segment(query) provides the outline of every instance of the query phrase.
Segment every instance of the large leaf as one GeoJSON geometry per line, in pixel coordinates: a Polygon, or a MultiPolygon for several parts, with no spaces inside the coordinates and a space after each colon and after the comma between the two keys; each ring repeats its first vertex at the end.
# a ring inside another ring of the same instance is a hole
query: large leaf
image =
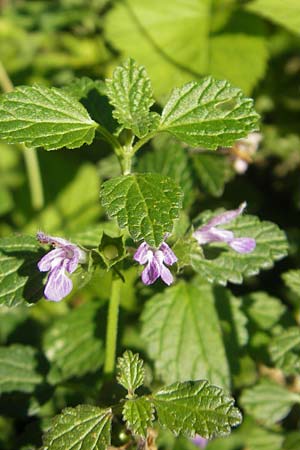
{"type": "Polygon", "coordinates": [[[41,146],[48,150],[58,149],[63,147],[72,148],[80,147],[85,143],[90,144],[93,140],[97,124],[91,119],[83,106],[73,98],[57,88],[48,88],[36,85],[32,87],[25,86],[19,87],[12,92],[3,95],[0,99],[0,120],[1,124],[0,133],[0,138],[5,140],[12,144],[17,143],[23,143],[33,147],[37,147],[41,146]]]}
{"type": "Polygon", "coordinates": [[[253,16],[248,15],[239,9],[231,16],[232,2],[225,3],[208,0],[203,1],[195,0],[163,0],[127,0],[120,2],[116,2],[106,18],[105,31],[107,39],[125,56],[129,56],[134,58],[146,67],[154,86],[155,95],[161,97],[169,93],[170,89],[193,79],[198,79],[203,75],[211,74],[222,79],[227,79],[238,86],[249,92],[263,74],[266,67],[267,53],[267,43],[261,21],[253,16]],[[213,21],[221,23],[217,30],[213,21]],[[230,19],[230,25],[226,23],[230,19]]]}
{"type": "Polygon", "coordinates": [[[258,420],[264,422],[269,425],[271,425],[283,419],[289,412],[294,403],[300,403],[300,395],[297,393],[290,392],[287,388],[271,381],[262,381],[254,387],[244,390],[240,400],[242,406],[246,412],[258,420]]]}
{"type": "Polygon", "coordinates": [[[113,115],[124,128],[131,129],[135,135],[140,138],[146,135],[154,123],[158,123],[158,115],[155,113],[150,113],[149,110],[154,102],[152,91],[151,82],[144,67],[139,65],[132,59],[128,59],[123,65],[116,68],[111,79],[106,81],[107,89],[107,94],[111,103],[114,107],[113,115]]]}
{"type": "MultiPolygon", "coordinates": [[[[236,237],[250,237],[256,239],[256,247],[253,252],[246,254],[240,254],[229,248],[228,245],[221,243],[214,243],[203,246],[205,258],[201,258],[199,254],[191,255],[192,265],[194,269],[211,282],[216,282],[225,286],[228,280],[233,283],[242,283],[244,277],[248,277],[258,274],[261,269],[267,269],[272,267],[274,262],[287,254],[288,244],[284,233],[275,224],[265,221],[261,222],[256,216],[247,215],[236,218],[235,221],[221,228],[231,229],[236,237]]],[[[204,214],[205,218],[204,223],[213,216],[204,214]]]]}
{"type": "Polygon", "coordinates": [[[300,3],[296,0],[286,0],[283,2],[280,0],[255,0],[250,2],[246,4],[247,9],[269,19],[274,22],[279,24],[294,32],[295,33],[300,34],[300,3]]]}
{"type": "Polygon", "coordinates": [[[224,395],[223,391],[218,387],[211,385],[205,380],[192,382],[176,383],[161,389],[152,396],[159,422],[163,427],[167,428],[177,435],[182,434],[190,437],[198,434],[205,438],[209,439],[219,435],[226,435],[230,433],[232,427],[240,424],[242,419],[240,411],[233,406],[234,400],[224,395]]]}
{"type": "Polygon", "coordinates": [[[14,236],[0,239],[0,305],[15,306],[22,303],[30,303],[35,302],[43,296],[43,283],[42,285],[43,276],[37,268],[37,264],[43,255],[42,251],[35,238],[28,236],[14,236]]]}
{"type": "Polygon", "coordinates": [[[42,376],[38,373],[37,366],[38,365],[35,353],[35,349],[31,347],[17,344],[0,348],[0,393],[17,391],[29,393],[33,392],[38,385],[42,383],[42,376]]]}
{"type": "Polygon", "coordinates": [[[127,428],[129,428],[133,433],[133,434],[141,436],[145,438],[147,435],[147,428],[151,426],[154,420],[154,408],[152,403],[147,398],[143,397],[138,398],[126,401],[123,408],[123,418],[126,423],[127,428]]]}
{"type": "Polygon", "coordinates": [[[101,196],[102,204],[107,211],[110,217],[116,217],[121,228],[128,227],[129,232],[134,240],[139,240],[144,239],[151,246],[158,247],[163,240],[166,233],[172,231],[173,225],[173,220],[178,217],[178,212],[181,205],[181,200],[182,194],[178,186],[170,179],[158,174],[135,174],[115,178],[107,181],[102,185],[101,196]]]}
{"type": "Polygon", "coordinates": [[[81,306],[70,312],[66,316],[55,321],[53,325],[48,329],[44,337],[43,347],[46,355],[51,364],[48,380],[54,384],[70,378],[74,376],[81,376],[87,373],[94,372],[103,364],[104,356],[103,342],[97,330],[102,328],[103,324],[101,320],[101,312],[98,305],[94,303],[90,303],[81,306]]]}
{"type": "Polygon", "coordinates": [[[80,405],[75,408],[66,408],[61,414],[54,418],[52,425],[47,433],[43,436],[44,450],[105,450],[109,447],[111,438],[110,435],[112,413],[110,409],[101,409],[94,406],[84,405],[80,405]]]}
{"type": "Polygon", "coordinates": [[[252,100],[243,96],[241,90],[231,86],[229,82],[217,80],[211,77],[207,77],[200,82],[191,82],[179,88],[174,89],[166,105],[163,110],[159,129],[162,131],[168,131],[177,137],[177,138],[194,146],[201,146],[208,149],[214,149],[220,146],[230,146],[238,139],[246,136],[250,132],[258,129],[258,115],[254,109],[252,100]]]}
{"type": "Polygon", "coordinates": [[[283,370],[284,373],[288,375],[296,374],[300,374],[300,328],[296,327],[292,327],[284,331],[272,340],[270,346],[270,353],[272,360],[276,366],[283,370]]]}
{"type": "Polygon", "coordinates": [[[210,286],[197,281],[197,285],[181,282],[174,286],[155,296],[147,303],[142,317],[143,325],[142,333],[147,345],[150,357],[154,360],[157,373],[167,383],[192,379],[206,378],[212,383],[228,388],[230,383],[229,376],[229,370],[225,354],[220,324],[214,303],[215,299],[210,286]]]}

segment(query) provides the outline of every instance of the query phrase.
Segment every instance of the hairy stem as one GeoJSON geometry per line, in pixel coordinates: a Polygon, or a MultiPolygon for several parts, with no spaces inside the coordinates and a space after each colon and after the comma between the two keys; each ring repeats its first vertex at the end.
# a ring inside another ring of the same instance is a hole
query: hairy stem
{"type": "MultiPolygon", "coordinates": [[[[22,151],[25,163],[29,185],[32,206],[36,211],[42,208],[44,204],[44,198],[42,182],[40,170],[37,155],[35,149],[27,149],[25,145],[19,144],[18,146],[22,151]]],[[[11,92],[14,88],[13,84],[8,75],[1,61],[0,62],[0,85],[4,93],[11,92]]]]}
{"type": "Polygon", "coordinates": [[[113,278],[112,282],[111,293],[109,304],[108,318],[106,334],[106,342],[105,355],[104,372],[107,376],[111,376],[114,372],[115,367],[116,351],[117,342],[118,322],[119,308],[122,280],[119,278],[113,278]]]}

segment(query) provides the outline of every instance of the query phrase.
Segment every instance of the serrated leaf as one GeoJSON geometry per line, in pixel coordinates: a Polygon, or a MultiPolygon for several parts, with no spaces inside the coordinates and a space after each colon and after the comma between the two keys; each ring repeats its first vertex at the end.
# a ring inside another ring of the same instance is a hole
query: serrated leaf
{"type": "Polygon", "coordinates": [[[202,187],[204,191],[213,196],[217,197],[222,196],[226,182],[230,180],[230,169],[229,162],[228,158],[224,155],[218,154],[213,154],[206,152],[202,152],[204,153],[194,154],[192,158],[193,163],[196,174],[198,177],[202,187]]]}
{"type": "Polygon", "coordinates": [[[272,340],[269,348],[271,357],[272,360],[277,367],[283,370],[286,375],[299,374],[300,372],[300,329],[296,327],[292,327],[282,332],[272,340]]]}
{"type": "Polygon", "coordinates": [[[80,405],[75,408],[65,408],[62,413],[53,419],[52,425],[48,432],[43,437],[43,450],[107,450],[110,444],[111,438],[110,434],[112,415],[111,409],[101,409],[94,406],[84,405],[80,405]]]}
{"type": "Polygon", "coordinates": [[[247,4],[246,8],[250,11],[258,14],[278,24],[283,26],[292,31],[298,34],[300,33],[300,6],[298,1],[292,0],[285,0],[284,4],[281,0],[255,0],[247,4]]]}
{"type": "Polygon", "coordinates": [[[256,419],[263,422],[267,425],[271,425],[283,419],[289,412],[294,403],[300,403],[300,395],[290,391],[285,387],[271,381],[264,380],[255,386],[244,390],[240,399],[241,404],[247,413],[256,419]]]}
{"type": "Polygon", "coordinates": [[[242,300],[243,304],[243,308],[247,315],[260,329],[265,330],[270,330],[280,319],[280,318],[284,313],[286,309],[280,300],[267,294],[266,292],[254,292],[243,297],[242,300]]]}
{"type": "Polygon", "coordinates": [[[154,407],[150,400],[145,397],[140,397],[135,399],[129,400],[126,401],[123,408],[123,419],[126,423],[127,428],[135,435],[141,436],[146,438],[147,434],[147,428],[152,426],[154,419],[154,407]]]}
{"type": "Polygon", "coordinates": [[[160,390],[152,396],[153,403],[156,409],[159,422],[163,427],[167,428],[177,435],[183,434],[189,437],[198,434],[207,439],[210,439],[214,437],[227,435],[231,432],[231,427],[239,425],[242,419],[241,413],[237,408],[233,406],[234,400],[225,395],[221,388],[211,385],[205,380],[199,381],[190,381],[182,383],[175,383],[160,390]]]}
{"type": "Polygon", "coordinates": [[[286,286],[293,292],[297,298],[300,298],[300,270],[288,270],[290,271],[283,273],[282,277],[286,286]]]}
{"type": "Polygon", "coordinates": [[[232,87],[229,82],[217,80],[211,77],[207,77],[200,82],[191,82],[186,84],[180,88],[175,88],[163,110],[159,130],[162,131],[168,131],[182,141],[194,146],[201,146],[208,149],[215,149],[219,146],[230,146],[238,139],[247,136],[250,132],[258,129],[258,121],[259,117],[254,109],[252,99],[244,97],[240,89],[232,87]]]}
{"type": "Polygon", "coordinates": [[[34,302],[43,297],[43,275],[38,271],[37,266],[38,261],[42,258],[43,253],[35,238],[28,236],[23,236],[22,235],[0,239],[0,305],[15,306],[23,303],[25,304],[34,302]]]}
{"type": "Polygon", "coordinates": [[[117,67],[113,73],[112,79],[106,80],[107,92],[110,102],[114,107],[113,115],[124,128],[132,130],[134,134],[140,138],[144,137],[152,127],[156,127],[154,121],[157,125],[159,120],[158,114],[149,111],[154,102],[151,83],[144,67],[137,64],[134,60],[130,58],[122,65],[117,67]]]}
{"type": "Polygon", "coordinates": [[[144,375],[143,360],[139,358],[139,354],[134,354],[129,350],[127,350],[122,357],[118,358],[118,366],[117,364],[118,372],[117,379],[118,383],[122,385],[126,389],[127,389],[130,397],[134,394],[135,390],[143,384],[144,380],[144,375]]]}
{"type": "Polygon", "coordinates": [[[102,312],[98,305],[94,303],[89,303],[75,309],[62,318],[57,319],[44,335],[43,346],[46,356],[51,363],[51,367],[48,376],[48,382],[55,384],[75,376],[79,377],[88,373],[94,372],[102,366],[104,358],[104,353],[103,342],[98,332],[103,326],[101,319],[102,312]]]}
{"type": "MultiPolygon", "coordinates": [[[[280,230],[278,226],[270,222],[264,221],[261,222],[256,216],[246,215],[237,218],[228,225],[221,228],[230,229],[236,237],[250,237],[256,239],[256,247],[253,252],[246,254],[241,254],[230,249],[227,245],[219,243],[208,244],[203,247],[205,257],[201,259],[198,255],[191,255],[193,269],[211,282],[215,282],[222,285],[226,285],[228,281],[239,284],[243,282],[243,278],[258,274],[260,270],[271,268],[276,260],[283,258],[287,254],[288,244],[284,232],[280,230]]],[[[204,213],[202,217],[204,218],[204,223],[214,215],[204,213]]]]}
{"type": "Polygon", "coordinates": [[[173,220],[178,217],[182,194],[179,187],[170,179],[158,174],[134,174],[118,177],[107,181],[102,185],[101,194],[101,198],[102,204],[110,217],[116,217],[121,228],[127,227],[133,239],[137,241],[143,239],[151,246],[158,247],[163,240],[166,233],[172,231],[173,225],[173,220]]]}
{"type": "Polygon", "coordinates": [[[150,357],[154,360],[157,374],[167,383],[179,380],[207,378],[212,383],[229,388],[230,380],[229,370],[223,344],[220,324],[214,304],[215,300],[211,286],[196,281],[195,285],[182,282],[166,290],[161,294],[156,295],[147,303],[142,316],[143,326],[142,335],[146,343],[150,357]]]}
{"type": "Polygon", "coordinates": [[[38,373],[37,368],[38,362],[37,362],[35,349],[31,347],[18,344],[16,344],[9,346],[0,348],[0,393],[17,391],[22,392],[29,393],[33,392],[42,381],[42,376],[38,373]]]}
{"type": "Polygon", "coordinates": [[[33,147],[37,147],[41,146],[48,150],[58,149],[63,147],[72,148],[80,147],[84,144],[90,144],[93,140],[97,124],[91,119],[83,106],[73,98],[57,88],[48,88],[36,85],[31,87],[27,86],[22,86],[9,93],[3,95],[0,99],[0,119],[1,123],[0,138],[12,144],[19,143],[24,143],[29,146],[33,147]]]}

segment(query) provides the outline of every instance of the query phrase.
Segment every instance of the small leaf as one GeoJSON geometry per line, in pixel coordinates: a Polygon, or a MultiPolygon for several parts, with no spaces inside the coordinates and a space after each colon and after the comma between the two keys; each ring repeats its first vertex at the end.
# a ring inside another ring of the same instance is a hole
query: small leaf
{"type": "Polygon", "coordinates": [[[226,182],[230,180],[230,170],[228,158],[224,155],[218,154],[214,154],[206,152],[201,152],[203,153],[194,154],[192,159],[196,174],[198,177],[202,187],[204,191],[213,196],[217,197],[222,196],[226,182]]]}
{"type": "Polygon", "coordinates": [[[106,80],[107,92],[110,102],[114,107],[113,115],[124,128],[131,129],[135,135],[141,138],[147,134],[153,125],[155,128],[154,121],[158,124],[159,118],[158,114],[148,112],[154,101],[152,91],[151,82],[143,66],[138,66],[136,62],[132,59],[128,59],[122,66],[117,67],[113,73],[112,79],[106,80]]]}
{"type": "Polygon", "coordinates": [[[123,419],[126,423],[127,428],[130,429],[133,434],[146,438],[147,434],[147,428],[152,426],[154,419],[154,408],[152,403],[145,397],[140,397],[135,399],[129,400],[126,401],[123,410],[123,419]]]}
{"type": "Polygon", "coordinates": [[[197,279],[194,284],[181,282],[150,299],[146,304],[142,318],[143,324],[142,335],[146,343],[150,357],[154,360],[157,374],[167,383],[192,379],[206,378],[211,382],[229,389],[230,381],[230,375],[223,342],[221,326],[216,310],[214,293],[210,285],[203,284],[197,279]]]}
{"type": "Polygon", "coordinates": [[[77,449],[84,450],[107,450],[110,444],[111,438],[111,426],[112,414],[111,409],[101,409],[94,406],[84,405],[80,405],[75,408],[65,408],[62,413],[53,419],[53,423],[48,432],[43,436],[44,450],[73,450],[77,449]]]}
{"type": "Polygon", "coordinates": [[[103,364],[104,356],[103,341],[99,336],[97,330],[102,328],[102,324],[100,319],[101,315],[99,304],[89,303],[79,307],[74,310],[69,312],[65,317],[57,319],[51,327],[46,332],[44,337],[43,348],[48,359],[51,363],[51,367],[48,376],[48,382],[55,384],[75,376],[79,377],[87,373],[95,372],[103,364]]]}
{"type": "Polygon", "coordinates": [[[37,362],[35,354],[35,349],[31,347],[17,344],[0,348],[0,393],[17,391],[29,393],[33,392],[38,385],[42,383],[42,376],[37,371],[37,362]]]}
{"type": "Polygon", "coordinates": [[[15,306],[23,303],[27,304],[27,302],[31,303],[36,301],[43,297],[43,276],[37,268],[38,261],[42,258],[43,254],[40,247],[35,238],[28,236],[14,236],[0,239],[0,305],[15,306]]]}
{"type": "Polygon", "coordinates": [[[181,434],[191,437],[198,434],[207,439],[210,439],[214,437],[227,435],[231,432],[231,427],[239,425],[242,419],[241,413],[237,408],[233,406],[234,402],[232,398],[225,396],[221,388],[211,385],[205,380],[191,382],[175,383],[162,389],[154,394],[152,398],[160,424],[171,431],[176,435],[181,434]]]}
{"type": "Polygon", "coordinates": [[[296,297],[296,298],[300,300],[300,270],[289,270],[289,271],[283,274],[282,277],[286,286],[291,290],[296,297]]]}
{"type": "Polygon", "coordinates": [[[231,146],[235,140],[247,136],[247,134],[258,129],[258,121],[259,117],[253,107],[253,102],[251,99],[244,97],[240,89],[234,88],[226,81],[220,81],[216,80],[211,77],[207,77],[200,82],[191,82],[178,89],[174,89],[169,100],[164,108],[159,129],[161,131],[167,131],[174,135],[179,139],[194,146],[201,146],[208,149],[214,149],[220,146],[231,146]]]}
{"type": "Polygon", "coordinates": [[[258,420],[263,422],[268,425],[271,425],[283,419],[289,412],[294,403],[300,403],[300,395],[289,391],[285,387],[270,381],[261,381],[260,383],[253,387],[243,391],[240,401],[243,408],[245,408],[246,412],[258,420]]]}
{"type": "Polygon", "coordinates": [[[122,385],[126,389],[127,389],[129,394],[129,398],[134,395],[135,390],[143,384],[144,380],[144,375],[143,360],[141,360],[138,354],[134,354],[129,350],[124,353],[122,357],[118,358],[118,372],[117,379],[118,383],[122,385]]]}
{"type": "Polygon", "coordinates": [[[97,124],[91,119],[83,106],[72,97],[60,90],[55,88],[48,88],[36,85],[32,87],[24,86],[16,88],[14,91],[3,95],[0,99],[0,119],[1,123],[0,138],[5,140],[12,144],[19,143],[24,143],[29,146],[36,147],[41,146],[48,150],[52,150],[66,147],[70,149],[80,147],[84,144],[90,144],[93,140],[97,124]]]}
{"type": "Polygon", "coordinates": [[[172,231],[173,225],[173,220],[178,217],[182,194],[179,187],[170,179],[158,174],[133,174],[119,177],[109,180],[102,184],[101,195],[102,205],[107,210],[109,217],[116,217],[121,228],[127,227],[133,239],[137,241],[143,239],[151,246],[158,247],[163,240],[166,233],[172,231]]]}
{"type": "Polygon", "coordinates": [[[271,296],[264,292],[254,292],[243,297],[243,308],[247,314],[250,319],[254,322],[256,326],[263,330],[270,330],[280,319],[286,309],[280,300],[276,298],[271,296]]]}
{"type": "Polygon", "coordinates": [[[101,238],[100,245],[99,243],[98,250],[100,255],[107,269],[109,269],[119,262],[123,260],[126,256],[126,250],[124,242],[124,236],[113,237],[103,231],[101,238]]]}
{"type": "Polygon", "coordinates": [[[292,327],[282,332],[272,340],[270,346],[270,352],[271,358],[277,367],[283,370],[286,375],[300,374],[300,329],[296,327],[292,327]]]}
{"type": "MultiPolygon", "coordinates": [[[[264,221],[261,222],[257,217],[249,215],[239,217],[223,228],[229,229],[234,233],[235,237],[248,237],[256,239],[256,247],[253,252],[246,254],[240,254],[229,248],[228,245],[221,243],[214,243],[202,246],[205,258],[200,258],[199,254],[191,255],[193,269],[211,282],[216,282],[222,285],[226,285],[228,281],[239,284],[242,283],[244,277],[248,277],[258,274],[261,269],[267,269],[273,266],[274,261],[281,259],[287,254],[288,244],[284,232],[280,230],[278,226],[270,222],[264,221]]],[[[210,214],[206,216],[204,212],[202,217],[205,216],[204,223],[214,215],[210,214]]]]}

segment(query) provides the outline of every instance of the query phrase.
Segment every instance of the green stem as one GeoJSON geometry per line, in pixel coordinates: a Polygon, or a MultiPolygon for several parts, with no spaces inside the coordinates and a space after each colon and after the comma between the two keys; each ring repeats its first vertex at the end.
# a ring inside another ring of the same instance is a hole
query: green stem
{"type": "Polygon", "coordinates": [[[151,139],[159,132],[157,130],[153,132],[148,134],[148,135],[141,139],[133,146],[132,153],[133,155],[145,144],[151,139]]]}
{"type": "MultiPolygon", "coordinates": [[[[25,145],[19,143],[18,147],[22,150],[26,168],[29,185],[32,206],[36,211],[42,208],[44,204],[44,198],[42,182],[40,170],[37,155],[35,149],[27,149],[25,145]]],[[[10,79],[6,70],[1,61],[0,62],[0,85],[3,91],[3,92],[7,93],[13,91],[14,87],[10,79]]]]}
{"type": "Polygon", "coordinates": [[[119,278],[113,278],[112,280],[111,295],[109,303],[108,320],[107,324],[106,339],[105,359],[104,368],[104,372],[107,376],[111,376],[114,372],[115,366],[116,352],[117,340],[118,322],[119,308],[122,280],[119,278]]]}
{"type": "Polygon", "coordinates": [[[103,127],[99,124],[98,125],[98,129],[97,127],[96,133],[100,135],[100,137],[110,144],[117,155],[118,156],[122,154],[123,150],[121,145],[117,138],[108,131],[103,127]]]}

